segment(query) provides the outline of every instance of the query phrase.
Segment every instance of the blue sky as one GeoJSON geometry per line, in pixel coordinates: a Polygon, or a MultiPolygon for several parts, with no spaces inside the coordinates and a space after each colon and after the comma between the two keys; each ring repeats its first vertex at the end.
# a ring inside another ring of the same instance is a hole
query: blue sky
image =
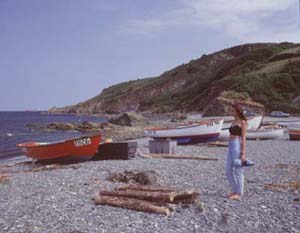
{"type": "Polygon", "coordinates": [[[203,54],[240,44],[254,42],[279,42],[283,41],[300,42],[300,26],[298,0],[105,0],[0,0],[0,110],[48,109],[53,106],[59,107],[80,102],[99,94],[106,87],[124,81],[156,76],[174,67],[198,58],[203,54]]]}

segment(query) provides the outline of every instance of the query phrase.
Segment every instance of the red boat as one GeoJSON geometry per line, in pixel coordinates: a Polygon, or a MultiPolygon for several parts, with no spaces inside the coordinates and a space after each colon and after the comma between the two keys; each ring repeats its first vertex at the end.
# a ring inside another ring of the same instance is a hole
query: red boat
{"type": "Polygon", "coordinates": [[[95,155],[98,149],[101,139],[101,133],[96,135],[83,136],[81,137],[67,140],[63,141],[53,142],[28,142],[16,145],[22,148],[23,152],[25,152],[26,156],[37,160],[55,160],[68,162],[71,161],[84,161],[88,160],[95,155]]]}
{"type": "Polygon", "coordinates": [[[300,141],[300,128],[292,128],[288,130],[289,135],[290,139],[291,140],[295,140],[300,141]]]}

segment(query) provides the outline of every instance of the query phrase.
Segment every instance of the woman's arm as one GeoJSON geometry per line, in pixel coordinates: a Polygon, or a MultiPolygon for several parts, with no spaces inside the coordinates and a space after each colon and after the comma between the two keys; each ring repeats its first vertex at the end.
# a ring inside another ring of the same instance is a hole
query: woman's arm
{"type": "Polygon", "coordinates": [[[246,121],[242,121],[241,126],[242,130],[242,134],[241,138],[242,136],[241,149],[241,159],[244,160],[246,159],[245,155],[246,143],[246,136],[247,126],[246,121]]]}

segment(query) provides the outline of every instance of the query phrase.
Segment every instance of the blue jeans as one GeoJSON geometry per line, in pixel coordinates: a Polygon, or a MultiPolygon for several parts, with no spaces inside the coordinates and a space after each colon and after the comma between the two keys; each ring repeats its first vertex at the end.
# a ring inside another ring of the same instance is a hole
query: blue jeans
{"type": "Polygon", "coordinates": [[[241,156],[241,142],[239,138],[234,138],[229,141],[229,147],[227,156],[226,167],[226,175],[232,189],[232,192],[242,195],[244,191],[244,170],[242,166],[235,166],[233,162],[235,158],[236,159],[239,159],[241,156]]]}

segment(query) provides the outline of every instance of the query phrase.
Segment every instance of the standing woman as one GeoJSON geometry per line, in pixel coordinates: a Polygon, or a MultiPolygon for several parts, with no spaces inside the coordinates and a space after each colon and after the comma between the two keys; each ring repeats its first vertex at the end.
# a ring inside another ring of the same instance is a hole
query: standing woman
{"type": "Polygon", "coordinates": [[[243,194],[244,188],[244,170],[242,165],[246,158],[245,156],[246,140],[247,120],[245,116],[241,107],[237,104],[232,104],[232,111],[234,115],[234,121],[229,129],[230,134],[229,145],[226,164],[226,174],[232,190],[228,197],[235,200],[239,200],[243,194]]]}

